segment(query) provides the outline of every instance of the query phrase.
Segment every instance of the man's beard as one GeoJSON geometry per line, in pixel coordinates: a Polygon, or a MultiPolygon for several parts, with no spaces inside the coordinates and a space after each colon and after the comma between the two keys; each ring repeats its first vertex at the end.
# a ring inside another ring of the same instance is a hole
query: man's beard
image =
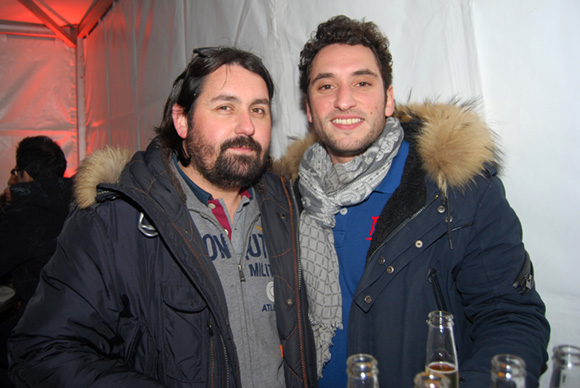
{"type": "Polygon", "coordinates": [[[228,140],[221,144],[218,156],[212,166],[211,163],[216,151],[215,147],[207,143],[204,138],[195,133],[195,131],[190,131],[187,140],[187,151],[191,158],[191,165],[198,170],[206,180],[214,185],[223,189],[240,188],[248,188],[256,184],[260,179],[265,171],[271,163],[271,159],[266,151],[264,159],[261,157],[262,153],[262,149],[261,145],[249,137],[241,136],[228,140]],[[238,147],[246,147],[256,152],[249,155],[237,155],[226,152],[228,148],[235,148],[238,147]]]}

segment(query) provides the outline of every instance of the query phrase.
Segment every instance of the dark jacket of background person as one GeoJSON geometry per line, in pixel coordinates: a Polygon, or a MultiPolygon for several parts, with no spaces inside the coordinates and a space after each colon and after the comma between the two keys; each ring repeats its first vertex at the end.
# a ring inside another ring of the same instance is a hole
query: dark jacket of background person
{"type": "MultiPolygon", "coordinates": [[[[519,220],[505,197],[504,187],[497,176],[495,148],[491,131],[467,105],[426,104],[398,107],[395,115],[401,122],[410,148],[400,184],[383,209],[373,234],[363,274],[355,292],[348,320],[348,354],[369,353],[378,359],[380,387],[410,387],[415,374],[424,370],[428,328],[426,322],[429,311],[446,310],[453,313],[460,379],[468,387],[489,388],[491,359],[497,353],[512,353],[524,358],[528,372],[527,387],[537,387],[539,374],[548,358],[546,351],[550,330],[545,314],[545,307],[534,286],[531,265],[522,242],[522,230],[519,220]]],[[[284,160],[278,162],[277,170],[290,177],[296,177],[302,153],[315,139],[311,137],[292,146],[284,160]]]]}
{"type": "MultiPolygon", "coordinates": [[[[18,386],[103,386],[240,387],[236,349],[227,320],[226,301],[220,281],[202,240],[182,200],[183,194],[170,166],[171,157],[160,150],[157,141],[153,141],[146,152],[137,152],[118,177],[118,173],[128,160],[109,149],[95,152],[83,163],[77,175],[75,192],[80,205],[69,218],[65,226],[67,238],[59,240],[56,254],[43,273],[37,294],[31,301],[11,340],[11,377],[18,386]],[[96,182],[117,182],[100,185],[94,204],[96,182]]],[[[275,306],[287,387],[316,387],[316,376],[312,334],[308,324],[306,294],[301,276],[297,248],[297,213],[289,182],[267,173],[262,181],[263,189],[254,191],[260,207],[263,230],[274,277],[275,306]]]]}
{"type": "Polygon", "coordinates": [[[25,302],[31,298],[36,288],[41,270],[48,261],[56,249],[56,240],[61,230],[68,213],[72,195],[72,181],[68,178],[38,178],[31,182],[16,183],[10,186],[12,202],[4,206],[0,211],[0,278],[12,277],[18,298],[25,302]]]}

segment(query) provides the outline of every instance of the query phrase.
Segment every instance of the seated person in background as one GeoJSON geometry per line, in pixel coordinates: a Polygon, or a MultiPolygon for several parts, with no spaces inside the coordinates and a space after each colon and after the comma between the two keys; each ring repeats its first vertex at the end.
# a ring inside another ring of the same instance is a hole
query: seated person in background
{"type": "Polygon", "coordinates": [[[55,251],[57,238],[68,214],[72,193],[72,179],[64,178],[67,162],[64,153],[57,143],[45,136],[26,137],[19,143],[16,153],[16,167],[12,170],[8,185],[4,192],[5,199],[0,212],[0,278],[4,279],[8,276],[12,279],[19,299],[25,302],[31,297],[36,288],[40,271],[55,251]]]}
{"type": "Polygon", "coordinates": [[[16,167],[12,169],[8,185],[1,197],[0,220],[0,278],[3,284],[12,283],[16,291],[17,308],[3,315],[0,327],[0,367],[7,369],[6,341],[10,331],[15,325],[25,305],[35,291],[41,270],[48,261],[56,249],[56,239],[60,232],[67,216],[72,195],[71,179],[63,177],[68,163],[60,146],[50,138],[45,136],[26,137],[19,143],[16,153],[16,167]]]}

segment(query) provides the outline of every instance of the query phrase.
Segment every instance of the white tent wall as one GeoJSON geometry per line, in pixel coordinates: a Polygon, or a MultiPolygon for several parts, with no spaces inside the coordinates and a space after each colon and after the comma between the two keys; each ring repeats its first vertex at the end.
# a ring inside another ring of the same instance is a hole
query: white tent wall
{"type": "Polygon", "coordinates": [[[184,1],[120,0],[114,4],[113,8],[86,40],[84,46],[86,85],[87,126],[86,130],[87,144],[87,153],[106,144],[126,147],[134,150],[145,148],[154,135],[153,128],[159,124],[164,102],[171,89],[172,80],[183,70],[187,59],[184,42],[184,1]]]}
{"type": "MultiPolygon", "coordinates": [[[[526,0],[518,1],[487,0],[474,2],[473,18],[487,119],[498,134],[504,151],[504,165],[502,176],[509,200],[521,219],[524,231],[524,241],[534,263],[537,286],[547,307],[547,315],[552,327],[550,353],[553,346],[565,343],[580,345],[580,262],[575,243],[580,231],[578,224],[580,213],[578,202],[580,198],[580,120],[578,114],[580,110],[580,76],[578,72],[580,68],[580,2],[573,0],[560,1],[526,0]]],[[[548,372],[543,377],[541,387],[548,387],[548,372]]]]}
{"type": "Polygon", "coordinates": [[[10,171],[15,165],[15,153],[17,145],[22,138],[29,136],[46,135],[58,142],[69,159],[67,175],[73,174],[77,167],[77,112],[76,105],[75,52],[59,40],[43,39],[0,34],[0,183],[5,184],[8,180],[10,171]]]}

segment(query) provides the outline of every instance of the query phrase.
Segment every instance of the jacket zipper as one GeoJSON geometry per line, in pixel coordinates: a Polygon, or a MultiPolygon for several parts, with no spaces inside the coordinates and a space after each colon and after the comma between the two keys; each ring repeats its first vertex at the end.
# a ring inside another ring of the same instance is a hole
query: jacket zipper
{"type": "MultiPolygon", "coordinates": [[[[304,387],[308,388],[308,379],[309,377],[306,368],[305,356],[303,344],[304,344],[304,337],[301,310],[300,294],[302,278],[302,272],[300,252],[299,230],[300,220],[300,216],[297,199],[290,181],[290,193],[288,193],[288,189],[286,185],[287,180],[283,177],[280,177],[287,196],[289,201],[293,200],[294,206],[290,203],[289,209],[295,208],[293,213],[297,215],[295,228],[293,228],[296,232],[294,235],[294,243],[296,254],[295,252],[297,263],[297,273],[296,277],[298,282],[297,286],[296,301],[297,322],[300,345],[300,353],[304,387]]],[[[293,218],[291,213],[291,223],[293,218]]]]}
{"type": "Polygon", "coordinates": [[[251,237],[251,232],[253,229],[256,223],[261,216],[261,212],[259,210],[256,216],[252,221],[249,229],[248,230],[245,240],[244,241],[248,242],[244,245],[241,256],[240,261],[237,265],[240,279],[240,282],[244,282],[246,281],[245,276],[243,272],[243,268],[242,264],[243,258],[247,252],[249,241],[250,235],[251,237]]]}
{"type": "Polygon", "coordinates": [[[371,258],[388,242],[401,230],[411,221],[414,219],[427,208],[431,206],[440,196],[436,193],[434,197],[430,202],[426,204],[411,216],[403,221],[394,231],[390,233],[387,237],[368,257],[367,263],[370,262],[371,258]]]}
{"type": "Polygon", "coordinates": [[[447,308],[441,287],[438,281],[437,272],[434,268],[430,268],[427,277],[432,286],[434,296],[437,306],[438,310],[445,311],[450,311],[447,308]]]}
{"type": "Polygon", "coordinates": [[[228,353],[226,345],[222,334],[221,331],[219,337],[223,348],[225,361],[226,373],[226,387],[230,387],[230,367],[228,357],[228,353]]]}
{"type": "Polygon", "coordinates": [[[301,288],[301,284],[302,270],[301,266],[300,243],[299,239],[300,231],[300,215],[296,196],[291,185],[291,196],[293,200],[295,213],[298,215],[296,223],[297,223],[296,228],[296,232],[294,237],[295,243],[297,260],[298,268],[298,290],[302,289],[301,288]]]}

